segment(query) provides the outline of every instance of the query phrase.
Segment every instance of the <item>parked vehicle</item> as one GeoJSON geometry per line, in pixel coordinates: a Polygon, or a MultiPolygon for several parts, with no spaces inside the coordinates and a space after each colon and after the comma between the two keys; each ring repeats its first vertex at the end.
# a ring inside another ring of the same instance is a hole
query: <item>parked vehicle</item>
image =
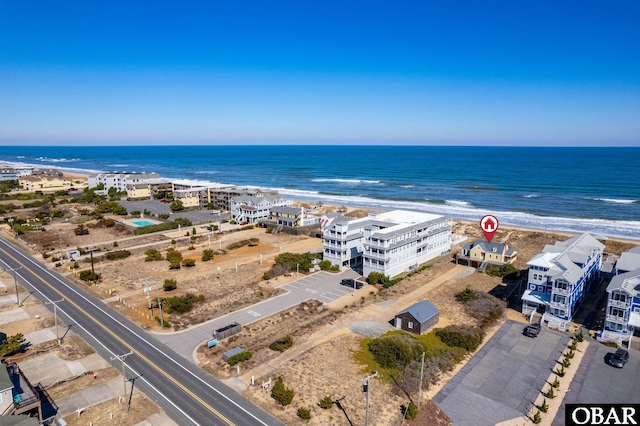
{"type": "Polygon", "coordinates": [[[541,330],[541,325],[539,324],[531,324],[526,327],[525,328],[523,332],[526,336],[534,338],[538,335],[541,330]]]}
{"type": "Polygon", "coordinates": [[[359,289],[363,287],[363,282],[352,279],[343,279],[340,284],[343,285],[347,287],[359,289]]]}
{"type": "Polygon", "coordinates": [[[611,355],[608,359],[608,364],[614,367],[619,368],[623,368],[627,362],[629,357],[629,352],[624,349],[617,349],[616,352],[611,355]]]}

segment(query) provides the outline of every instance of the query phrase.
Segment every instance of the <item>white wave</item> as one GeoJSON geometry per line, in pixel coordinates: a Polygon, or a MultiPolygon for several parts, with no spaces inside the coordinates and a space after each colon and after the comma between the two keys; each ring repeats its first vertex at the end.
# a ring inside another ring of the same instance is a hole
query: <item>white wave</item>
{"type": "MultiPolygon", "coordinates": [[[[600,237],[614,237],[635,240],[640,240],[640,221],[620,221],[604,219],[591,219],[538,216],[530,213],[502,211],[494,211],[477,209],[470,206],[459,206],[421,202],[382,200],[367,197],[355,196],[346,196],[315,194],[306,197],[301,194],[296,197],[305,201],[322,201],[327,204],[346,205],[357,207],[386,210],[402,209],[437,214],[456,219],[463,220],[478,221],[486,214],[493,214],[500,220],[500,224],[547,231],[555,231],[575,233],[588,233],[600,237]]],[[[291,191],[283,189],[280,193],[287,194],[291,191]]]]}
{"type": "Polygon", "coordinates": [[[314,182],[332,182],[348,184],[379,184],[382,183],[378,180],[367,180],[355,179],[321,178],[316,178],[311,180],[314,182]]]}
{"type": "Polygon", "coordinates": [[[120,167],[118,168],[123,167],[129,167],[129,165],[127,164],[110,164],[107,166],[112,167],[120,167]]]}
{"type": "Polygon", "coordinates": [[[415,186],[413,185],[401,185],[401,188],[412,188],[415,186]]]}
{"type": "Polygon", "coordinates": [[[211,175],[220,173],[218,171],[208,170],[206,171],[196,171],[195,174],[200,174],[211,175]]]}
{"type": "Polygon", "coordinates": [[[464,201],[456,200],[447,200],[446,199],[445,204],[458,207],[472,207],[472,204],[468,202],[464,201]]]}
{"type": "Polygon", "coordinates": [[[64,158],[55,158],[43,157],[39,157],[36,159],[42,162],[49,162],[56,163],[73,162],[78,161],[81,159],[75,158],[70,159],[64,158]]]}
{"type": "Polygon", "coordinates": [[[525,195],[522,197],[527,198],[537,198],[540,196],[537,194],[527,194],[529,195],[525,195]]]}
{"type": "Polygon", "coordinates": [[[599,198],[589,198],[592,200],[596,201],[600,201],[609,203],[626,204],[633,204],[639,201],[637,200],[623,199],[619,199],[599,198]]]}

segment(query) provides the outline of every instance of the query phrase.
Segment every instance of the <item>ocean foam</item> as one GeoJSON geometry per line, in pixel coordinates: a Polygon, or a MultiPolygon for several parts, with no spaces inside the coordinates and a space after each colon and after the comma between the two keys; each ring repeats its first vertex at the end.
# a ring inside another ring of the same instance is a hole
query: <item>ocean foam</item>
{"type": "Polygon", "coordinates": [[[320,183],[323,182],[332,182],[348,184],[354,185],[355,184],[381,184],[380,180],[372,180],[350,179],[327,178],[326,178],[315,178],[311,181],[320,183]]]}
{"type": "Polygon", "coordinates": [[[638,202],[638,200],[623,199],[619,199],[599,198],[588,198],[595,201],[600,201],[609,203],[624,204],[633,204],[638,202]]]}

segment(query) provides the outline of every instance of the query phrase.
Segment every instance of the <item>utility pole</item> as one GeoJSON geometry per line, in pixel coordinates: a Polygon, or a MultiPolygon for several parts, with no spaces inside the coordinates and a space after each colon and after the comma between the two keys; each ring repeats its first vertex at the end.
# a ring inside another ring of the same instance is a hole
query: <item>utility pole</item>
{"type": "Polygon", "coordinates": [[[160,317],[160,321],[161,329],[164,328],[163,314],[162,311],[162,303],[159,297],[159,287],[156,288],[158,306],[159,308],[160,317]]]}
{"type": "Polygon", "coordinates": [[[127,356],[134,354],[131,350],[130,352],[122,355],[116,355],[115,357],[111,357],[111,360],[117,360],[121,362],[122,370],[123,381],[124,391],[124,397],[126,400],[126,410],[128,413],[130,406],[129,400],[127,397],[126,377],[125,370],[125,362],[124,362],[127,356]]]}
{"type": "Polygon", "coordinates": [[[94,265],[93,255],[93,251],[98,250],[94,247],[90,248],[86,248],[88,249],[86,250],[90,252],[91,266],[91,270],[93,275],[95,276],[94,265]]]}
{"type": "Polygon", "coordinates": [[[145,293],[148,301],[150,314],[150,318],[153,318],[153,310],[151,302],[151,298],[150,293],[152,289],[149,285],[149,282],[147,277],[146,277],[142,279],[146,280],[145,281],[145,285],[143,289],[143,293],[145,293]]]}
{"type": "Polygon", "coordinates": [[[299,264],[296,264],[296,276],[300,275],[299,274],[299,264]]]}
{"type": "Polygon", "coordinates": [[[419,391],[417,407],[419,411],[420,407],[422,396],[422,388],[423,376],[424,368],[425,352],[423,352],[421,356],[421,370],[419,386],[419,391]]]}
{"type": "Polygon", "coordinates": [[[17,283],[16,271],[23,268],[20,265],[19,267],[13,268],[8,268],[3,271],[6,272],[13,272],[14,282],[15,291],[16,295],[17,301],[18,306],[21,306],[21,303],[20,303],[18,290],[17,283]]]}
{"type": "Polygon", "coordinates": [[[369,414],[368,416],[369,400],[369,387],[370,381],[372,378],[379,377],[379,375],[377,371],[376,371],[371,375],[366,377],[362,382],[363,386],[363,390],[366,394],[366,407],[365,422],[365,426],[368,426],[368,422],[369,414]]]}
{"type": "Polygon", "coordinates": [[[64,299],[63,297],[62,299],[55,301],[53,301],[45,302],[46,305],[51,304],[53,304],[54,308],[54,321],[56,332],[56,338],[58,346],[59,346],[61,342],[60,341],[58,328],[57,321],[57,304],[65,300],[64,299]]]}
{"type": "Polygon", "coordinates": [[[62,231],[56,231],[56,233],[59,237],[60,245],[60,259],[62,262],[62,253],[63,249],[62,242],[62,235],[65,233],[62,231]]]}

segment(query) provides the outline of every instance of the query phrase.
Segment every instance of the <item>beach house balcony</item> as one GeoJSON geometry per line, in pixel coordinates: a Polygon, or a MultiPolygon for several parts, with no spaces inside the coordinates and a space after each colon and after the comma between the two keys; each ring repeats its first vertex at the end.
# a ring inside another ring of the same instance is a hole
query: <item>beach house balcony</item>
{"type": "Polygon", "coordinates": [[[623,324],[627,324],[628,322],[628,315],[621,316],[609,314],[607,314],[606,317],[606,321],[608,321],[623,324]]]}
{"type": "Polygon", "coordinates": [[[571,290],[558,287],[553,287],[553,294],[564,295],[569,295],[570,293],[570,291],[571,290]]]}
{"type": "Polygon", "coordinates": [[[625,309],[629,308],[631,305],[631,299],[629,298],[625,301],[616,300],[612,298],[611,297],[608,301],[608,306],[612,307],[616,307],[620,308],[625,309]]]}

